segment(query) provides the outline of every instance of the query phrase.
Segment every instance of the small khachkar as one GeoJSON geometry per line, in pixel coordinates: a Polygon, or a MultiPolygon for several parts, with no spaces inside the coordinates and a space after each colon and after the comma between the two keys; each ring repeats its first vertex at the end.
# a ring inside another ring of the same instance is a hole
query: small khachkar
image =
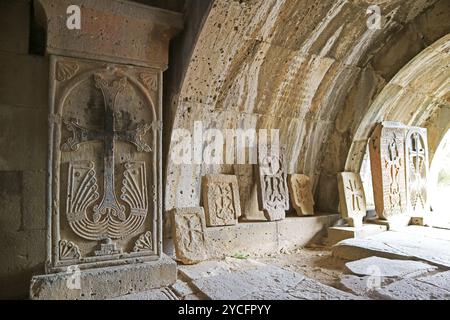
{"type": "Polygon", "coordinates": [[[176,259],[183,264],[194,264],[208,259],[207,241],[206,234],[206,230],[204,210],[200,207],[188,208],[175,209],[171,211],[173,238],[176,256],[176,259]]]}
{"type": "Polygon", "coordinates": [[[342,217],[346,219],[350,227],[362,227],[363,219],[366,215],[366,200],[362,181],[360,175],[356,173],[347,172],[338,173],[338,184],[340,204],[340,210],[342,217]]]}
{"type": "Polygon", "coordinates": [[[298,216],[309,216],[314,215],[314,201],[310,179],[308,176],[301,174],[293,174],[289,176],[288,181],[288,185],[289,189],[291,202],[298,216]]]}
{"type": "Polygon", "coordinates": [[[258,199],[260,210],[262,210],[267,220],[272,221],[282,220],[285,219],[286,210],[289,210],[289,195],[287,183],[287,176],[284,164],[284,158],[282,153],[277,154],[268,154],[260,156],[260,161],[257,167],[258,193],[258,199]]]}
{"type": "Polygon", "coordinates": [[[208,175],[203,177],[202,193],[204,209],[205,207],[206,225],[209,227],[235,225],[241,214],[241,209],[240,205],[239,192],[237,177],[232,175],[222,175],[208,175]]]}

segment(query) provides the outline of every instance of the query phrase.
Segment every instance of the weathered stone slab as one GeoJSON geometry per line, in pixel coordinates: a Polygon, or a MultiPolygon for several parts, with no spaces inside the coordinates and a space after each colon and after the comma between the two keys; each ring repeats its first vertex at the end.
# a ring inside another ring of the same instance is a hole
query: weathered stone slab
{"type": "Polygon", "coordinates": [[[436,274],[432,276],[424,277],[418,279],[419,281],[430,284],[435,286],[446,290],[450,292],[450,271],[446,271],[448,272],[443,272],[436,274]]]}
{"type": "Polygon", "coordinates": [[[298,216],[307,216],[314,215],[314,198],[312,192],[312,188],[309,176],[298,174],[294,174],[288,176],[288,187],[289,189],[291,202],[298,216]]]}
{"type": "Polygon", "coordinates": [[[348,172],[343,172],[338,174],[338,185],[340,204],[340,209],[342,217],[347,220],[349,227],[362,227],[363,219],[366,215],[366,201],[363,184],[359,174],[348,172]]]}
{"type": "Polygon", "coordinates": [[[193,284],[209,298],[215,300],[267,300],[271,299],[276,300],[347,300],[358,299],[353,295],[322,284],[318,282],[305,277],[303,275],[272,266],[263,266],[254,269],[241,271],[224,275],[202,278],[192,282],[193,284]]]}
{"type": "Polygon", "coordinates": [[[409,214],[413,217],[423,217],[429,213],[428,184],[429,163],[428,148],[427,129],[416,127],[409,127],[405,140],[406,144],[405,150],[406,154],[405,158],[406,164],[407,193],[408,207],[409,214]]]}
{"type": "Polygon", "coordinates": [[[391,259],[408,260],[421,260],[440,267],[446,268],[450,268],[450,254],[448,250],[450,243],[449,241],[428,237],[412,233],[388,231],[365,239],[348,239],[339,243],[332,248],[333,255],[340,258],[348,260],[357,260],[370,257],[375,256],[391,259]]]}
{"type": "Polygon", "coordinates": [[[376,211],[379,218],[384,220],[388,220],[395,216],[406,215],[407,211],[407,195],[405,173],[405,136],[406,128],[403,124],[394,122],[384,122],[377,125],[371,138],[369,145],[374,196],[376,211]]]}
{"type": "Polygon", "coordinates": [[[379,278],[375,278],[371,276],[360,277],[353,275],[341,275],[340,280],[340,288],[349,291],[358,296],[368,298],[376,298],[376,293],[375,289],[379,288],[382,283],[383,279],[379,278]]]}
{"type": "Polygon", "coordinates": [[[184,264],[194,264],[202,261],[208,259],[208,254],[205,218],[203,208],[184,208],[182,209],[174,209],[171,213],[173,234],[176,256],[178,261],[184,264]]]}
{"type": "Polygon", "coordinates": [[[336,244],[341,241],[348,239],[354,238],[358,238],[362,239],[387,231],[387,227],[382,225],[370,224],[363,224],[362,227],[357,228],[353,227],[332,227],[328,229],[328,233],[327,244],[331,246],[336,244]]]}
{"type": "Polygon", "coordinates": [[[163,288],[161,289],[157,289],[143,292],[134,294],[131,294],[119,297],[110,300],[122,300],[143,301],[148,301],[157,300],[161,301],[172,300],[178,300],[178,298],[175,294],[174,292],[167,288],[163,288]]]}
{"type": "Polygon", "coordinates": [[[209,227],[225,226],[237,224],[237,220],[241,215],[241,211],[239,193],[239,189],[236,176],[226,175],[208,175],[203,177],[202,190],[203,204],[205,209],[206,225],[209,227]]]}
{"type": "Polygon", "coordinates": [[[390,277],[398,278],[413,277],[425,274],[425,273],[437,270],[437,267],[418,261],[388,259],[377,257],[369,257],[361,260],[350,262],[345,265],[347,271],[359,276],[367,276],[390,277]]]}
{"type": "Polygon", "coordinates": [[[419,281],[413,279],[407,278],[400,281],[395,282],[387,286],[377,290],[378,294],[387,299],[400,300],[450,300],[450,291],[448,291],[430,284],[419,281]]]}
{"type": "Polygon", "coordinates": [[[33,277],[31,282],[30,291],[30,298],[40,300],[63,300],[67,299],[74,300],[97,300],[108,299],[171,285],[176,282],[176,263],[168,257],[163,255],[160,260],[153,262],[148,262],[116,267],[101,268],[77,271],[73,269],[68,272],[58,273],[33,277]]]}
{"type": "Polygon", "coordinates": [[[285,166],[284,157],[282,153],[277,154],[265,153],[263,151],[260,155],[257,178],[258,192],[259,208],[264,211],[265,216],[268,221],[276,221],[285,219],[286,211],[289,210],[289,195],[287,183],[287,176],[285,166]]]}

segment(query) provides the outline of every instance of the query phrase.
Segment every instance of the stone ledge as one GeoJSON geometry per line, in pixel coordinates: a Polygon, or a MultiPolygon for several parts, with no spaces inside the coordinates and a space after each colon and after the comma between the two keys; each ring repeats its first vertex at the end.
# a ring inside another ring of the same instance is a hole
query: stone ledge
{"type": "Polygon", "coordinates": [[[209,252],[212,258],[221,258],[225,256],[234,256],[238,254],[244,254],[255,255],[275,253],[284,250],[292,250],[316,241],[325,237],[327,228],[332,226],[340,218],[339,214],[325,214],[313,216],[303,217],[289,217],[284,220],[275,222],[252,222],[240,223],[235,226],[209,228],[205,229],[209,240],[209,252]]]}
{"type": "Polygon", "coordinates": [[[80,289],[69,289],[66,283],[71,283],[74,278],[74,274],[69,272],[36,276],[32,277],[30,288],[30,298],[34,300],[99,300],[108,299],[141,292],[174,284],[177,278],[177,267],[175,262],[164,254],[159,261],[149,262],[124,266],[84,270],[80,271],[80,289]]]}

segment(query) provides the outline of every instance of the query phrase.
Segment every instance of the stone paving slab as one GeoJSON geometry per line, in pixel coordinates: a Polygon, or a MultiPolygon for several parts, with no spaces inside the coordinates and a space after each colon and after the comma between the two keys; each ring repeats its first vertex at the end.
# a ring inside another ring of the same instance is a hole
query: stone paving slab
{"type": "Polygon", "coordinates": [[[399,300],[450,300],[450,291],[446,290],[424,282],[419,281],[409,278],[404,279],[393,283],[381,289],[377,289],[377,293],[382,297],[386,299],[399,300]]]}
{"type": "Polygon", "coordinates": [[[418,279],[419,281],[433,285],[441,288],[446,290],[450,292],[450,271],[446,272],[444,272],[436,274],[432,276],[424,277],[418,279]]]}
{"type": "Polygon", "coordinates": [[[232,273],[197,279],[192,283],[210,299],[217,300],[265,300],[269,299],[278,300],[354,300],[359,298],[353,295],[322,284],[314,280],[307,278],[301,274],[285,270],[278,267],[265,265],[248,270],[243,270],[232,273]]]}
{"type": "MultiPolygon", "coordinates": [[[[373,298],[377,298],[376,292],[374,287],[373,289],[373,278],[369,276],[363,276],[363,277],[352,275],[341,275],[340,280],[340,288],[344,290],[349,291],[356,295],[365,299],[373,298]]],[[[384,279],[379,279],[381,284],[384,279]]]]}
{"type": "Polygon", "coordinates": [[[118,297],[110,300],[136,300],[144,301],[157,300],[161,301],[166,300],[178,300],[177,296],[169,289],[167,288],[163,288],[161,289],[157,289],[139,293],[118,297]]]}
{"type": "Polygon", "coordinates": [[[348,239],[341,242],[332,248],[333,254],[336,257],[347,260],[358,260],[374,256],[382,257],[391,259],[408,260],[421,260],[446,269],[450,269],[450,241],[434,238],[410,231],[390,231],[364,239],[348,239]]]}
{"type": "Polygon", "coordinates": [[[437,267],[419,261],[401,260],[396,260],[377,257],[371,257],[360,260],[350,262],[345,265],[346,271],[354,274],[360,276],[396,277],[399,278],[419,276],[429,272],[437,270],[437,267]]]}

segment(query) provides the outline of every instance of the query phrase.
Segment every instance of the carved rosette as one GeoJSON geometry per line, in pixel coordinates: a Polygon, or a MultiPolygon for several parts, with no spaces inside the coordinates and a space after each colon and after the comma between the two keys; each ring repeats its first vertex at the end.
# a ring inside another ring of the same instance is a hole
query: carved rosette
{"type": "Polygon", "coordinates": [[[64,240],[60,240],[59,243],[59,258],[62,260],[77,260],[81,258],[81,257],[80,251],[77,245],[70,241],[64,240]]]}
{"type": "Polygon", "coordinates": [[[79,66],[76,62],[60,61],[56,63],[56,74],[55,76],[58,81],[64,81],[69,80],[74,77],[74,76],[77,72],[79,70],[79,66]]]}
{"type": "Polygon", "coordinates": [[[149,73],[141,73],[139,76],[139,77],[142,82],[149,90],[153,91],[157,91],[158,85],[158,78],[157,74],[149,73]]]}
{"type": "Polygon", "coordinates": [[[152,233],[148,231],[140,236],[136,242],[134,247],[133,250],[134,252],[151,251],[153,250],[153,244],[152,233]]]}

